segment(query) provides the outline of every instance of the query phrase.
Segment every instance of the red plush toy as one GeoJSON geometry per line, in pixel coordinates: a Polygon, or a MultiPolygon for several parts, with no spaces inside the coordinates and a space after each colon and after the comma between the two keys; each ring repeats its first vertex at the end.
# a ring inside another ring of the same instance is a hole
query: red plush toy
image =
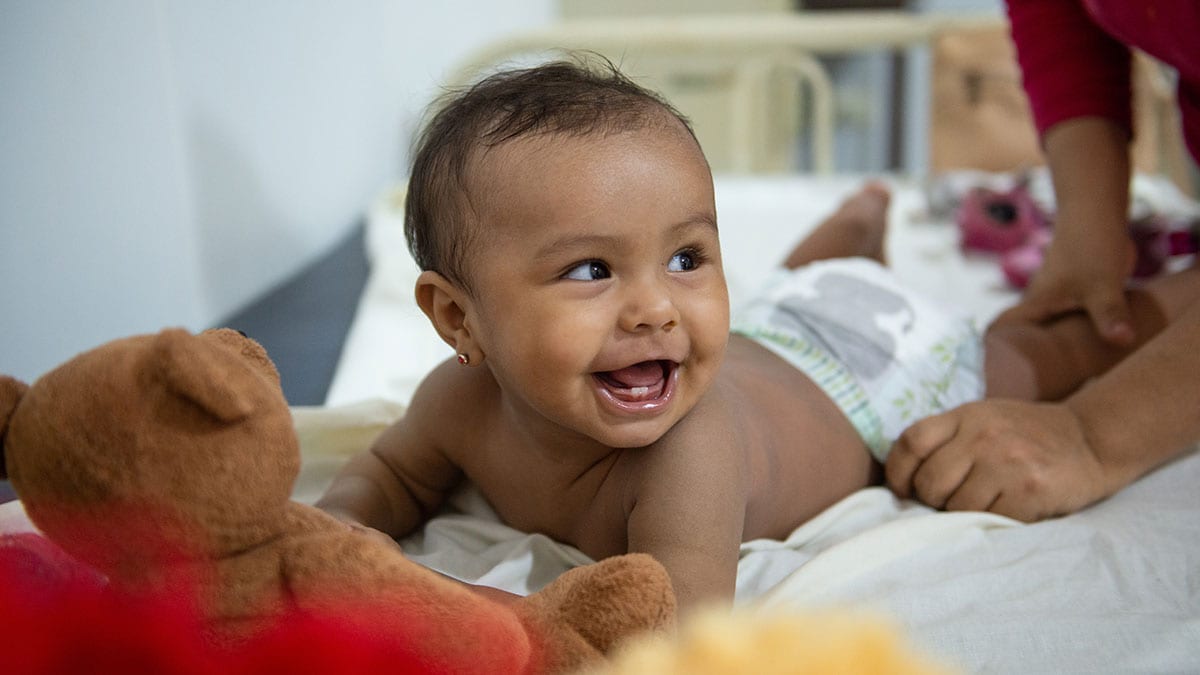
{"type": "Polygon", "coordinates": [[[965,196],[959,206],[956,219],[960,232],[960,243],[963,249],[1001,253],[1016,249],[1026,244],[1033,235],[1046,231],[1050,226],[1049,218],[1036,203],[1030,192],[1028,179],[1021,179],[1012,189],[1000,191],[984,187],[971,188],[965,196]]]}
{"type": "MultiPolygon", "coordinates": [[[[1045,250],[1052,238],[1051,215],[1045,212],[1032,197],[1028,179],[1023,177],[1009,190],[996,190],[985,187],[970,188],[958,206],[954,216],[960,232],[960,244],[963,249],[1000,254],[1000,265],[1007,281],[1016,288],[1025,288],[1043,263],[1045,250]]],[[[1175,220],[1154,215],[1131,222],[1129,231],[1136,253],[1136,261],[1132,276],[1136,278],[1147,278],[1161,273],[1171,257],[1196,253],[1200,248],[1200,222],[1175,220]]]]}
{"type": "MultiPolygon", "coordinates": [[[[0,635],[4,636],[4,649],[0,651],[0,672],[10,675],[73,675],[77,673],[154,673],[162,675],[249,675],[279,671],[295,675],[347,672],[382,672],[430,675],[463,671],[458,663],[427,658],[429,654],[380,629],[396,625],[397,616],[287,613],[235,647],[215,645],[206,638],[205,618],[187,595],[131,595],[110,588],[96,571],[70,557],[51,541],[35,534],[0,535],[0,635]]],[[[487,630],[490,624],[482,623],[483,632],[471,637],[478,644],[493,644],[488,667],[523,669],[527,653],[502,630],[487,630]]],[[[484,667],[466,672],[492,672],[484,667]]]]}

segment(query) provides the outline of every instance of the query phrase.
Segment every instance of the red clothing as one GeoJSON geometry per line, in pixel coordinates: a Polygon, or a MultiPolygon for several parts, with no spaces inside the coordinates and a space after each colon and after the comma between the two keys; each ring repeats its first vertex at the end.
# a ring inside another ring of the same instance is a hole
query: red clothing
{"type": "Polygon", "coordinates": [[[1011,28],[1036,126],[1041,134],[1057,122],[1081,116],[1103,116],[1132,131],[1130,104],[1130,57],[1127,45],[1135,47],[1178,70],[1179,77],[1177,93],[1185,140],[1192,156],[1200,160],[1200,3],[1196,0],[1007,0],[1011,28]]]}

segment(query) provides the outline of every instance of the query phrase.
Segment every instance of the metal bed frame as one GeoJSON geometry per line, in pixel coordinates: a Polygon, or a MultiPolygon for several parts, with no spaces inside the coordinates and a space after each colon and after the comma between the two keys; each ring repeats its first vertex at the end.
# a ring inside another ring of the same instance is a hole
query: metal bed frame
{"type": "Polygon", "coordinates": [[[1004,18],[997,14],[927,14],[857,11],[783,14],[575,19],[521,32],[484,46],[467,56],[450,78],[451,85],[466,85],[489,67],[520,56],[542,52],[587,50],[610,56],[634,52],[727,58],[732,67],[734,92],[730,138],[734,172],[750,172],[754,165],[755,120],[761,119],[761,102],[767,97],[756,95],[765,84],[763,73],[773,68],[789,73],[810,98],[811,115],[803,121],[811,132],[813,172],[830,175],[834,170],[834,85],[819,56],[852,54],[874,49],[895,51],[928,45],[938,36],[947,32],[1005,26],[1004,18]]]}

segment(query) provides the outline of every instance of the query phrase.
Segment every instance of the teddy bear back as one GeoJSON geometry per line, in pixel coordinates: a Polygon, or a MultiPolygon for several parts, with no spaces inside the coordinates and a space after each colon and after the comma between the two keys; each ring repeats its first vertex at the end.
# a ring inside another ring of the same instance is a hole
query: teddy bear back
{"type": "Polygon", "coordinates": [[[9,398],[18,392],[2,437],[6,471],[29,516],[42,531],[82,559],[107,572],[132,557],[151,558],[154,554],[215,556],[246,548],[273,536],[282,523],[301,458],[289,411],[279,386],[278,375],[261,347],[232,330],[208,331],[197,336],[180,329],[168,329],[156,334],[119,339],[77,356],[42,377],[26,390],[8,384],[9,398]]]}

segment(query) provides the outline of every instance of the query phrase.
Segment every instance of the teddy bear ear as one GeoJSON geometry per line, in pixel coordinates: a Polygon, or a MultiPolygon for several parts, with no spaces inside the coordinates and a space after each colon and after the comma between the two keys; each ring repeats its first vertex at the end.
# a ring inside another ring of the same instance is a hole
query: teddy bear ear
{"type": "Polygon", "coordinates": [[[246,364],[241,362],[233,352],[209,341],[202,340],[183,329],[166,329],[154,337],[153,366],[171,391],[187,399],[212,416],[224,422],[235,422],[250,416],[255,411],[255,377],[246,364]]]}
{"type": "Polygon", "coordinates": [[[12,377],[0,375],[0,479],[8,479],[6,465],[4,447],[9,424],[18,404],[28,389],[28,385],[12,377]]]}

